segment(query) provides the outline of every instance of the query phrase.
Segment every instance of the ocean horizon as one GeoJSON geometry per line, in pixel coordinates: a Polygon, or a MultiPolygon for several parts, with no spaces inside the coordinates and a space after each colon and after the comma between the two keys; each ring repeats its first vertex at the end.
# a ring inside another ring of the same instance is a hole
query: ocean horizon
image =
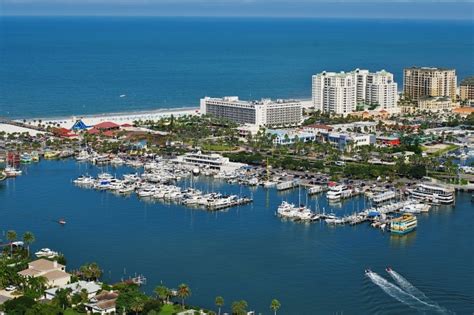
{"type": "Polygon", "coordinates": [[[311,75],[323,71],[349,71],[359,67],[375,71],[384,69],[393,73],[401,91],[403,68],[411,66],[434,66],[456,68],[459,80],[474,73],[472,58],[474,43],[470,32],[474,22],[462,20],[417,20],[254,18],[140,17],[71,17],[5,16],[0,19],[0,116],[16,119],[46,117],[65,117],[106,113],[129,112],[198,106],[200,97],[236,95],[243,99],[276,98],[291,98],[306,99],[311,97],[311,75]]]}

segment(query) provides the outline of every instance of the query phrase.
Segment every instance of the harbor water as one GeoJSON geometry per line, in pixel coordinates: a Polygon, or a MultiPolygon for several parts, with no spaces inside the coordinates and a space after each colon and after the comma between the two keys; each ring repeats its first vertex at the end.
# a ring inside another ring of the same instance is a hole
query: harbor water
{"type": "MultiPolygon", "coordinates": [[[[253,196],[253,203],[218,212],[210,212],[162,202],[146,202],[133,195],[127,198],[104,192],[79,188],[72,183],[73,179],[85,173],[95,176],[102,169],[70,160],[45,161],[23,167],[24,174],[16,179],[9,179],[0,184],[0,238],[5,239],[6,230],[13,229],[20,235],[27,230],[37,235],[33,250],[45,247],[64,253],[68,261],[67,269],[74,269],[87,262],[96,262],[104,269],[104,281],[113,282],[139,274],[146,275],[148,282],[143,289],[150,293],[160,283],[176,288],[182,282],[190,285],[193,293],[188,303],[213,308],[215,296],[222,295],[226,301],[225,311],[229,311],[231,301],[245,299],[254,311],[267,314],[271,299],[276,298],[282,303],[280,314],[405,314],[454,312],[460,314],[472,313],[474,306],[474,258],[473,233],[474,212],[470,194],[457,194],[456,206],[436,208],[418,217],[418,229],[406,236],[394,236],[368,225],[330,227],[322,222],[307,224],[284,221],[275,216],[276,209],[283,200],[306,203],[311,207],[340,215],[353,213],[368,206],[363,197],[356,197],[335,206],[327,204],[324,194],[306,199],[305,191],[296,189],[280,193],[274,189],[254,188],[230,184],[202,176],[192,184],[204,191],[215,191],[253,196]],[[392,287],[398,274],[428,298],[425,305],[392,287]],[[63,217],[68,223],[62,227],[56,221],[63,217]],[[389,265],[396,273],[388,274],[384,269],[389,265]],[[369,268],[375,273],[367,277],[363,271],[369,268]]],[[[135,170],[125,167],[107,169],[111,174],[121,175],[135,170]]],[[[190,186],[190,180],[182,180],[179,185],[190,186]]]]}

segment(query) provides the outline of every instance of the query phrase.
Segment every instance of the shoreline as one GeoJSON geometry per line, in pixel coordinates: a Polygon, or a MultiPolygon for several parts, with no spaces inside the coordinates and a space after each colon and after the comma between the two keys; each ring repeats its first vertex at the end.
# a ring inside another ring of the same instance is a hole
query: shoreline
{"type": "Polygon", "coordinates": [[[25,123],[31,125],[37,125],[40,120],[42,124],[51,124],[69,129],[78,120],[82,120],[87,125],[94,125],[106,121],[110,121],[122,124],[131,124],[136,120],[154,120],[173,115],[175,116],[194,115],[199,115],[199,107],[179,107],[177,108],[171,108],[152,110],[147,110],[124,112],[114,112],[94,114],[62,116],[63,117],[52,117],[20,119],[14,119],[13,121],[25,123]]]}

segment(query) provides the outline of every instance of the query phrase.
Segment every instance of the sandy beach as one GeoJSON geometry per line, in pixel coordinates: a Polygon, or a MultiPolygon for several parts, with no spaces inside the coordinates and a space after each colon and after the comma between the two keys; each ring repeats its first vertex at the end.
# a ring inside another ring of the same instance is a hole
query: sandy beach
{"type": "MultiPolygon", "coordinates": [[[[139,120],[157,120],[164,117],[168,117],[172,115],[176,117],[187,115],[195,115],[199,114],[199,107],[188,107],[186,108],[179,108],[150,111],[131,112],[113,113],[108,113],[93,115],[79,115],[67,117],[57,117],[45,118],[27,119],[26,124],[37,125],[40,120],[41,124],[52,125],[70,129],[76,121],[80,119],[88,126],[92,126],[102,122],[109,121],[119,124],[133,124],[134,121],[139,120]]],[[[22,120],[16,120],[20,122],[25,122],[22,120]]]]}

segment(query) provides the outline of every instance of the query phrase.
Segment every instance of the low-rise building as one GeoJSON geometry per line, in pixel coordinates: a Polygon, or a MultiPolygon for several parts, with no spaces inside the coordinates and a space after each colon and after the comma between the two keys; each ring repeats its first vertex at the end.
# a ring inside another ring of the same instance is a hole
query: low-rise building
{"type": "Polygon", "coordinates": [[[84,289],[87,294],[89,299],[93,298],[101,289],[101,284],[91,281],[84,281],[80,280],[80,281],[65,285],[65,286],[50,288],[45,291],[45,299],[51,300],[55,297],[58,290],[61,289],[71,289],[71,295],[78,293],[81,293],[84,289]]]}
{"type": "Polygon", "coordinates": [[[116,314],[116,301],[119,295],[117,292],[109,291],[105,290],[98,294],[94,297],[85,305],[88,312],[95,314],[99,314],[103,315],[108,314],[116,314]]]}
{"type": "Polygon", "coordinates": [[[311,133],[318,134],[331,132],[333,129],[333,127],[328,125],[320,124],[314,124],[310,125],[304,126],[303,130],[311,133]]]}
{"type": "Polygon", "coordinates": [[[229,172],[234,171],[242,167],[247,165],[242,163],[231,162],[228,157],[224,157],[218,154],[204,154],[200,151],[193,153],[186,153],[183,155],[177,157],[174,161],[176,163],[191,166],[212,170],[229,172]]]}
{"type": "Polygon", "coordinates": [[[351,151],[353,148],[368,145],[375,144],[375,136],[370,134],[350,134],[344,133],[332,132],[324,135],[324,140],[332,145],[338,149],[342,151],[346,150],[351,151]]]}
{"type": "Polygon", "coordinates": [[[428,96],[424,96],[426,97],[421,97],[418,101],[418,109],[422,111],[438,112],[445,111],[452,111],[454,108],[459,106],[459,104],[454,102],[453,102],[451,98],[446,96],[434,96],[436,97],[428,96]]]}
{"type": "Polygon", "coordinates": [[[358,122],[349,123],[341,124],[335,124],[331,125],[332,129],[339,132],[346,132],[367,133],[374,133],[376,130],[377,123],[376,122],[366,121],[362,121],[358,122]]]}
{"type": "Polygon", "coordinates": [[[64,265],[60,264],[56,261],[52,261],[42,258],[37,260],[30,262],[27,269],[18,272],[19,275],[25,277],[42,277],[46,278],[48,287],[57,287],[64,286],[71,280],[71,275],[64,270],[66,270],[64,265]]]}
{"type": "Polygon", "coordinates": [[[316,140],[316,135],[313,133],[300,130],[267,130],[267,133],[273,136],[273,143],[276,145],[290,145],[295,143],[299,141],[302,142],[312,142],[316,140]]]}
{"type": "Polygon", "coordinates": [[[399,146],[401,143],[399,137],[393,136],[380,136],[376,137],[376,143],[379,145],[384,146],[388,146],[392,147],[395,146],[399,146]]]}

